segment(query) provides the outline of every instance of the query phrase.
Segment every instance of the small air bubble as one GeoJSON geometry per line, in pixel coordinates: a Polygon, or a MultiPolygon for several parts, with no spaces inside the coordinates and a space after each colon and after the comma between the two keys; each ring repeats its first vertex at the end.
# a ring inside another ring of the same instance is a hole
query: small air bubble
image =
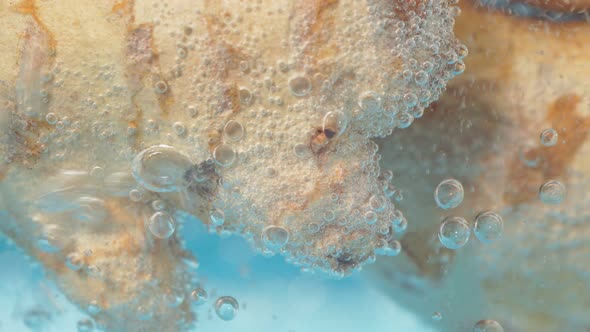
{"type": "Polygon", "coordinates": [[[564,201],[566,194],[566,188],[564,184],[557,180],[549,180],[542,185],[539,190],[539,196],[542,202],[546,204],[550,204],[555,205],[560,204],[564,201]]]}
{"type": "Polygon", "coordinates": [[[236,158],[236,153],[234,149],[230,145],[226,144],[219,144],[215,149],[213,153],[214,161],[219,165],[225,167],[230,167],[235,162],[236,158]]]}
{"type": "Polygon", "coordinates": [[[541,144],[547,147],[550,147],[556,145],[558,141],[558,132],[551,128],[550,129],[546,129],[541,132],[540,137],[541,144]]]}
{"type": "Polygon", "coordinates": [[[154,88],[155,92],[159,94],[163,94],[167,92],[168,90],[168,86],[166,82],[162,81],[159,81],[155,83],[154,88]]]}
{"type": "Polygon", "coordinates": [[[149,220],[148,227],[153,236],[162,239],[167,239],[173,234],[175,229],[175,225],[173,217],[169,214],[165,212],[156,212],[151,216],[149,220]]]}
{"type": "Polygon", "coordinates": [[[215,303],[215,309],[217,316],[221,319],[225,321],[233,320],[237,314],[239,309],[239,305],[235,298],[228,296],[219,297],[215,303]]]}
{"type": "Polygon", "coordinates": [[[311,81],[306,76],[302,75],[296,75],[298,76],[291,77],[288,82],[290,90],[293,95],[297,97],[302,97],[306,96],[310,93],[312,88],[311,81]]]}
{"type": "Polygon", "coordinates": [[[239,141],[243,138],[244,134],[244,128],[240,122],[233,120],[231,120],[226,123],[223,130],[225,138],[229,140],[230,141],[235,142],[239,141]]]}

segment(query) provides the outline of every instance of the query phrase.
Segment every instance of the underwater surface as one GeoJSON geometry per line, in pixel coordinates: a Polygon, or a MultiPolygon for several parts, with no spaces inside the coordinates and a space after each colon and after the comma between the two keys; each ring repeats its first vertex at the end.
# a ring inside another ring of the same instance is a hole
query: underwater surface
{"type": "Polygon", "coordinates": [[[451,332],[590,332],[590,0],[0,0],[0,279],[0,332],[90,331],[121,332],[324,332],[328,331],[451,332]]]}
{"type": "MultiPolygon", "coordinates": [[[[184,230],[195,239],[193,249],[203,254],[199,255],[200,268],[208,270],[203,280],[210,297],[205,303],[195,308],[199,317],[199,325],[190,331],[246,332],[305,331],[342,331],[377,330],[387,327],[387,331],[437,332],[435,328],[427,326],[411,313],[396,303],[358,275],[342,280],[332,280],[302,273],[278,257],[266,258],[256,255],[242,239],[221,239],[210,235],[201,224],[184,230]],[[214,309],[215,298],[225,294],[231,294],[239,301],[240,309],[235,319],[225,322],[216,316],[214,309]]],[[[28,260],[13,247],[3,244],[0,259],[2,266],[11,266],[0,273],[2,299],[0,306],[2,310],[0,331],[12,331],[16,332],[39,331],[55,332],[76,331],[78,322],[87,319],[88,315],[69,303],[54,285],[44,278],[42,269],[28,260]]]]}

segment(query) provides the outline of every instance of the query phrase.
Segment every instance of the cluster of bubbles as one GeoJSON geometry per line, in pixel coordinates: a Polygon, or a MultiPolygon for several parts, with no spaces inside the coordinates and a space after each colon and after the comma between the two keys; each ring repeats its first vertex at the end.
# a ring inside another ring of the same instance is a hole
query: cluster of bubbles
{"type": "Polygon", "coordinates": [[[358,102],[362,116],[371,116],[373,126],[366,128],[372,136],[386,136],[395,128],[403,129],[409,127],[414,120],[422,117],[427,106],[432,102],[437,100],[446,87],[447,81],[464,72],[465,66],[463,60],[468,54],[467,46],[458,43],[451,35],[455,17],[459,12],[458,7],[450,6],[442,2],[423,2],[413,8],[415,4],[404,2],[375,1],[369,10],[375,17],[372,23],[377,31],[386,31],[376,38],[392,39],[397,47],[391,48],[390,55],[400,60],[401,66],[396,79],[396,91],[365,91],[359,95],[358,102]],[[391,19],[391,11],[404,13],[405,19],[391,19]],[[376,125],[379,120],[382,125],[376,125]]]}
{"type": "MultiPolygon", "coordinates": [[[[326,61],[335,63],[334,71],[328,66],[316,66],[306,53],[308,41],[297,40],[305,34],[295,25],[287,31],[297,31],[284,40],[293,42],[291,53],[277,63],[265,63],[258,48],[268,32],[264,28],[243,38],[242,17],[229,15],[222,21],[228,27],[195,33],[189,23],[180,31],[165,31],[178,38],[174,52],[152,50],[151,37],[144,40],[142,27],[135,29],[135,35],[127,36],[129,57],[137,60],[150,59],[150,64],[140,63],[130,71],[144,66],[155,74],[148,88],[164,114],[184,114],[171,120],[149,116],[123,129],[114,124],[109,114],[127,112],[128,105],[112,101],[135,89],[111,84],[117,75],[113,64],[91,69],[110,87],[98,96],[90,96],[81,102],[80,108],[101,115],[87,127],[55,112],[44,113],[49,130],[38,138],[43,147],[50,145],[55,159],[64,159],[67,145],[80,137],[80,130],[87,130],[105,146],[123,137],[134,145],[117,156],[131,160],[131,175],[135,183],[129,188],[125,173],[112,181],[122,184],[112,196],[120,198],[122,192],[142,216],[149,240],[168,245],[183,225],[178,211],[183,208],[194,214],[202,199],[194,191],[214,180],[205,168],[211,167],[216,176],[215,191],[202,190],[214,201],[206,212],[210,229],[221,234],[240,233],[257,245],[265,253],[278,253],[305,269],[326,269],[339,275],[374,259],[374,254],[396,256],[402,249],[399,238],[407,229],[407,220],[395,204],[403,199],[403,192],[392,185],[393,172],[380,170],[376,144],[370,138],[388,135],[396,128],[408,128],[444,90],[448,81],[465,70],[463,59],[469,51],[453,37],[454,18],[459,11],[444,1],[412,2],[378,0],[368,2],[342,1],[342,20],[348,20],[348,31],[335,31],[334,39],[342,48],[342,54],[326,61]],[[268,217],[271,209],[287,202],[303,207],[299,193],[320,182],[320,163],[331,158],[346,165],[337,171],[356,176],[339,189],[321,193],[320,207],[307,208],[299,215],[277,220],[268,217]],[[159,53],[162,58],[175,53],[171,74],[161,73],[152,55],[159,53]],[[300,168],[301,182],[290,188],[281,173],[300,168]],[[234,65],[231,51],[220,54],[226,43],[244,54],[234,65]],[[191,98],[177,104],[168,97],[172,95],[191,98]],[[203,60],[192,68],[193,53],[203,60]],[[233,78],[231,82],[224,82],[222,76],[233,78]],[[351,162],[352,153],[358,160],[351,162]]],[[[100,224],[108,218],[108,209],[105,197],[83,196],[74,198],[75,208],[67,211],[75,219],[87,224],[100,224]]],[[[462,202],[463,190],[459,182],[460,196],[451,182],[437,188],[437,204],[446,210],[455,207],[462,202]]],[[[167,292],[164,301],[170,306],[177,306],[188,297],[196,305],[207,301],[207,293],[199,287],[186,296],[186,290],[167,292]]],[[[101,276],[101,266],[85,266],[85,258],[93,253],[71,252],[66,257],[66,266],[75,271],[86,271],[91,276],[101,276]]],[[[215,302],[215,312],[223,320],[232,320],[239,309],[237,300],[225,295],[215,302]]],[[[135,308],[140,318],[149,320],[158,310],[143,305],[135,308]]],[[[46,251],[57,251],[50,237],[42,235],[38,245],[46,251]]],[[[87,306],[91,316],[101,316],[101,307],[97,301],[87,306]]],[[[171,9],[162,9],[160,20],[174,19],[171,9]]],[[[449,220],[446,237],[457,237],[449,220]]],[[[293,21],[308,20],[308,15],[295,15],[293,21]]],[[[103,171],[96,170],[96,177],[107,178],[103,171]]],[[[482,233],[491,228],[481,221],[482,233]]],[[[171,25],[163,24],[156,29],[168,29],[171,25]]],[[[148,115],[149,110],[142,104],[140,108],[148,115]]],[[[49,103],[48,91],[43,99],[49,103]]]]}
{"type": "MultiPolygon", "coordinates": [[[[171,248],[162,253],[172,253],[174,257],[166,255],[166,259],[173,259],[176,264],[174,276],[165,287],[170,287],[169,291],[162,292],[160,288],[150,284],[143,284],[145,295],[152,297],[124,304],[121,309],[133,313],[137,321],[144,321],[155,315],[161,315],[184,302],[191,302],[190,290],[197,281],[196,271],[199,262],[182,249],[183,244],[178,241],[166,241],[178,229],[182,227],[186,219],[170,195],[176,195],[175,191],[185,186],[178,177],[178,165],[182,165],[184,158],[174,158],[176,152],[169,147],[160,146],[147,149],[136,162],[135,173],[142,185],[129,173],[109,173],[97,166],[88,171],[64,171],[46,181],[49,191],[35,198],[35,206],[41,219],[52,215],[54,220],[76,221],[67,224],[68,228],[47,224],[37,243],[38,248],[45,252],[64,256],[64,264],[70,270],[94,280],[111,282],[112,269],[117,267],[118,261],[114,264],[108,261],[112,258],[102,253],[97,254],[91,248],[97,244],[90,241],[80,241],[74,246],[69,245],[73,234],[84,234],[100,228],[107,234],[111,233],[113,227],[119,229],[130,227],[135,232],[136,224],[134,219],[128,220],[129,216],[145,222],[146,247],[155,248],[152,244],[156,241],[171,248]],[[125,207],[126,211],[121,214],[119,208],[112,209],[113,204],[125,207]],[[161,301],[154,294],[164,293],[161,301]]],[[[108,330],[110,325],[108,317],[112,312],[104,310],[102,300],[90,300],[85,309],[92,319],[81,320],[77,327],[79,331],[108,330]]],[[[185,311],[180,310],[173,315],[186,324],[190,317],[185,311]]]]}
{"type": "MultiPolygon", "coordinates": [[[[452,216],[446,218],[441,222],[438,235],[440,240],[444,247],[454,250],[461,248],[467,243],[471,235],[471,228],[469,223],[464,217],[452,216]]],[[[497,213],[490,211],[486,211],[477,215],[473,227],[473,232],[477,238],[482,243],[487,244],[498,241],[502,236],[504,227],[502,217],[497,213]]]]}
{"type": "MultiPolygon", "coordinates": [[[[225,321],[229,321],[234,319],[237,315],[239,310],[239,303],[234,297],[230,296],[222,296],[216,299],[214,304],[214,308],[216,313],[219,318],[225,321]]],[[[190,299],[192,304],[199,306],[205,304],[208,300],[208,294],[203,288],[199,287],[190,292],[190,299]]]]}
{"type": "MultiPolygon", "coordinates": [[[[469,223],[465,218],[458,216],[449,216],[444,219],[439,226],[438,235],[440,241],[443,246],[449,249],[455,250],[461,248],[467,243],[471,236],[471,227],[469,223]]],[[[486,244],[494,242],[498,240],[502,237],[504,227],[502,217],[498,214],[492,211],[485,211],[478,214],[475,218],[473,228],[473,232],[480,242],[486,244]]],[[[438,206],[442,209],[447,210],[455,208],[459,206],[463,200],[464,196],[464,190],[461,182],[455,179],[445,179],[438,184],[434,191],[434,198],[438,206]]]]}
{"type": "MultiPolygon", "coordinates": [[[[305,249],[295,249],[306,239],[294,235],[300,228],[293,224],[305,222],[308,236],[318,238],[332,227],[337,227],[343,238],[353,232],[363,231],[378,235],[366,244],[376,246],[376,254],[397,255],[402,247],[392,236],[404,233],[408,222],[391,202],[403,200],[403,192],[386,183],[381,189],[368,186],[368,201],[359,206],[352,201],[360,199],[352,192],[338,193],[339,198],[324,211],[310,213],[297,221],[289,222],[264,220],[265,214],[254,212],[263,205],[250,202],[245,194],[254,190],[248,187],[261,186],[260,176],[269,179],[265,184],[274,185],[280,182],[282,153],[280,140],[309,125],[309,118],[322,134],[319,144],[321,148],[343,136],[362,134],[352,139],[364,141],[356,146],[337,149],[354,151],[373,147],[365,142],[371,137],[388,135],[395,128],[406,128],[417,118],[422,116],[425,108],[442,93],[448,80],[463,72],[467,48],[454,39],[452,29],[457,9],[444,2],[425,2],[417,6],[386,1],[375,1],[367,4],[369,12],[355,10],[358,3],[353,1],[338,4],[355,15],[368,16],[357,20],[360,25],[350,25],[351,32],[337,34],[338,43],[357,45],[343,52],[342,68],[335,70],[345,72],[354,67],[359,81],[341,85],[322,68],[313,68],[306,57],[297,56],[305,43],[293,43],[293,56],[275,63],[265,63],[263,59],[241,58],[229,76],[241,77],[235,98],[228,102],[218,94],[225,89],[222,82],[204,82],[203,77],[217,77],[214,72],[218,65],[212,65],[219,57],[218,51],[194,33],[192,25],[183,26],[181,31],[169,31],[177,38],[174,73],[194,61],[193,52],[204,59],[196,68],[202,77],[186,69],[181,76],[157,74],[150,84],[157,100],[163,100],[174,93],[189,91],[194,100],[188,100],[181,105],[192,120],[211,122],[211,113],[224,119],[217,137],[210,136],[203,142],[206,131],[179,120],[171,121],[149,118],[136,126],[144,126],[146,141],[152,142],[167,138],[172,142],[191,143],[197,152],[185,150],[187,154],[169,145],[159,144],[145,148],[142,141],[132,161],[132,174],[140,187],[127,192],[131,201],[142,202],[172,193],[185,194],[190,186],[208,180],[197,171],[187,176],[189,170],[195,168],[195,159],[215,166],[215,172],[224,177],[219,181],[220,198],[210,210],[208,223],[212,230],[225,234],[230,231],[253,235],[265,250],[273,252],[294,251],[289,256],[296,256],[305,249]],[[243,179],[240,189],[244,202],[240,202],[230,172],[236,170],[238,164],[260,172],[254,179],[243,179]],[[383,72],[374,66],[357,66],[357,58],[382,54],[374,62],[381,65],[383,56],[396,63],[383,72]],[[178,86],[175,79],[190,76],[194,84],[186,88],[178,86]],[[285,137],[276,137],[283,127],[290,130],[285,137]],[[277,112],[290,112],[288,117],[276,117],[277,112]],[[170,133],[161,136],[160,129],[167,128],[170,133]],[[255,128],[258,122],[265,122],[262,129],[255,128]],[[230,116],[229,109],[240,111],[230,116]],[[353,99],[352,103],[335,101],[353,99]],[[369,82],[376,77],[379,84],[369,82]],[[282,95],[280,91],[288,91],[290,95],[282,95]],[[252,136],[260,142],[251,143],[252,136]],[[354,205],[354,211],[347,211],[354,205]]],[[[173,235],[178,225],[174,212],[175,206],[159,207],[153,205],[144,224],[154,238],[167,239],[173,235]]],[[[301,165],[308,164],[321,149],[314,150],[307,141],[289,147],[301,165]]],[[[251,36],[232,44],[249,54],[255,54],[258,41],[266,37],[253,31],[251,36]]],[[[378,166],[379,156],[374,153],[367,153],[362,167],[368,169],[368,180],[372,181],[379,176],[378,166]]],[[[220,29],[214,37],[222,40],[240,29],[239,17],[227,17],[227,23],[232,29],[220,29]]],[[[105,138],[116,136],[107,121],[97,120],[94,132],[105,138]]],[[[47,124],[56,125],[64,120],[52,112],[46,115],[47,124]]],[[[331,257],[347,256],[342,247],[326,253],[331,257]]],[[[137,128],[129,127],[125,135],[135,140],[137,128]]],[[[276,195],[282,201],[289,200],[277,185],[276,195]]],[[[103,77],[108,81],[113,77],[107,65],[103,77]]],[[[88,107],[99,108],[97,101],[88,99],[88,107]]],[[[305,262],[314,253],[301,253],[305,262]]],[[[105,115],[117,105],[105,106],[105,115]]],[[[108,96],[117,96],[120,91],[108,91],[108,96]]],[[[297,28],[293,28],[293,42],[297,37],[297,28]]],[[[163,12],[162,21],[172,14],[163,12]]],[[[359,256],[350,261],[363,260],[359,256]]],[[[139,58],[146,54],[133,54],[139,58]]]]}

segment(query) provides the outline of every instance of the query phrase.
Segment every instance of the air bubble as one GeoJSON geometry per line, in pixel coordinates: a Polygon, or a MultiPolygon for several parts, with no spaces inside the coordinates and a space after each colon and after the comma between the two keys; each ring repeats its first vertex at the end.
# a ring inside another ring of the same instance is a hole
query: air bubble
{"type": "Polygon", "coordinates": [[[403,97],[403,101],[406,106],[408,107],[412,107],[416,106],[418,101],[418,97],[413,93],[406,93],[403,97]]]}
{"type": "Polygon", "coordinates": [[[387,200],[384,196],[380,195],[374,195],[370,198],[369,203],[372,209],[376,211],[382,211],[385,209],[387,200]]]}
{"type": "Polygon", "coordinates": [[[412,123],[414,119],[410,113],[406,112],[400,112],[396,114],[397,123],[398,121],[398,126],[400,129],[404,129],[409,127],[412,123]]]}
{"type": "Polygon", "coordinates": [[[440,226],[438,235],[439,239],[443,246],[449,249],[455,250],[460,248],[464,246],[468,241],[470,237],[470,230],[468,222],[464,218],[460,217],[448,217],[443,220],[440,226]]]}
{"type": "Polygon", "coordinates": [[[428,73],[430,73],[434,70],[435,66],[432,62],[428,61],[426,61],[422,64],[422,68],[428,73]]]}
{"type": "Polygon", "coordinates": [[[185,155],[181,153],[171,146],[161,145],[157,145],[146,149],[138,154],[134,159],[132,163],[132,173],[136,181],[148,190],[156,192],[177,192],[187,187],[189,183],[185,177],[185,174],[192,166],[191,160],[185,155]]]}
{"type": "Polygon", "coordinates": [[[393,210],[393,211],[389,213],[389,218],[392,225],[395,226],[400,225],[404,219],[403,213],[399,210],[393,210]]]}
{"type": "Polygon", "coordinates": [[[389,256],[391,257],[399,255],[402,249],[402,246],[400,242],[396,240],[394,240],[389,243],[388,243],[384,246],[376,249],[375,252],[376,254],[384,256],[389,256]]]}
{"type": "Polygon", "coordinates": [[[154,88],[155,92],[159,94],[163,94],[167,92],[168,90],[168,86],[166,82],[164,81],[159,81],[155,83],[154,88]]]}
{"type": "Polygon", "coordinates": [[[549,147],[556,145],[558,141],[558,132],[551,128],[549,129],[544,129],[540,135],[540,140],[542,145],[549,147]]]}
{"type": "Polygon", "coordinates": [[[309,157],[311,152],[308,146],[304,144],[298,143],[300,144],[296,144],[293,148],[293,151],[297,158],[304,159],[309,157]]]}
{"type": "Polygon", "coordinates": [[[420,107],[416,107],[412,109],[411,112],[410,112],[414,119],[416,119],[421,118],[424,114],[424,108],[420,107]]]}
{"type": "Polygon", "coordinates": [[[383,170],[382,173],[383,178],[387,181],[392,181],[394,177],[394,175],[392,171],[387,169],[385,170],[383,170]]]}
{"type": "Polygon", "coordinates": [[[151,206],[152,204],[152,208],[156,211],[163,211],[166,207],[166,205],[164,201],[160,200],[153,200],[151,206]]]}
{"type": "Polygon", "coordinates": [[[129,191],[129,197],[131,201],[136,202],[140,202],[143,198],[143,192],[140,190],[137,189],[133,189],[129,191]]]}
{"type": "Polygon", "coordinates": [[[234,149],[230,145],[226,144],[219,144],[215,149],[213,153],[214,161],[219,165],[223,167],[230,167],[235,161],[236,157],[236,153],[234,149]]]}
{"type": "Polygon", "coordinates": [[[207,300],[208,298],[208,294],[203,288],[199,287],[195,289],[190,293],[190,298],[193,304],[198,305],[204,304],[207,300]]]}
{"type": "Polygon", "coordinates": [[[464,196],[464,190],[462,184],[458,181],[454,179],[445,179],[437,186],[434,192],[434,198],[436,202],[439,207],[446,210],[454,208],[460,205],[463,200],[464,196]]]}
{"type": "Polygon", "coordinates": [[[102,309],[101,307],[96,300],[92,300],[89,304],[87,308],[88,313],[91,315],[96,315],[102,311],[102,309]]]}
{"type": "Polygon", "coordinates": [[[377,220],[377,214],[373,211],[367,211],[364,216],[364,219],[366,223],[370,225],[375,224],[375,223],[377,220]]]}
{"type": "Polygon", "coordinates": [[[104,173],[105,173],[103,168],[99,166],[94,166],[90,172],[91,177],[92,177],[99,180],[104,178],[104,173]]]}
{"type": "Polygon", "coordinates": [[[42,309],[29,309],[24,315],[23,319],[23,323],[32,331],[40,331],[45,330],[45,327],[50,323],[51,317],[50,313],[42,309]]]}
{"type": "Polygon", "coordinates": [[[486,320],[488,319],[484,320],[481,320],[476,323],[473,329],[473,332],[504,332],[504,330],[502,326],[496,321],[492,320],[486,320]]]}
{"type": "Polygon", "coordinates": [[[252,96],[251,92],[247,89],[245,88],[241,88],[238,93],[240,102],[242,105],[247,106],[251,105],[252,101],[252,96]]]}
{"type": "Polygon", "coordinates": [[[404,217],[403,216],[401,220],[399,223],[395,224],[393,224],[393,229],[395,233],[400,235],[404,233],[407,229],[408,223],[406,218],[404,217]]]}
{"type": "Polygon", "coordinates": [[[297,97],[303,97],[307,95],[311,92],[312,87],[311,82],[306,76],[302,75],[296,75],[298,76],[291,77],[288,82],[290,90],[293,95],[297,97]]]}
{"type": "Polygon", "coordinates": [[[58,119],[55,113],[47,113],[45,118],[47,123],[51,125],[55,125],[57,123],[58,119]]]}
{"type": "Polygon", "coordinates": [[[77,331],[80,332],[90,332],[94,330],[94,325],[92,321],[88,319],[84,319],[77,322],[77,331]]]}
{"type": "Polygon", "coordinates": [[[151,216],[149,220],[148,227],[153,236],[162,239],[166,239],[170,237],[173,233],[175,229],[175,225],[173,217],[169,214],[165,212],[156,212],[151,216]]]}
{"type": "Polygon", "coordinates": [[[338,111],[331,111],[327,113],[324,117],[323,122],[323,131],[327,138],[332,139],[330,138],[335,138],[339,136],[346,130],[348,123],[348,119],[346,115],[341,111],[337,110],[338,111]]]}
{"type": "Polygon", "coordinates": [[[276,250],[280,249],[286,245],[289,239],[289,233],[284,227],[272,225],[265,228],[262,233],[262,242],[268,249],[272,250],[276,250]]]}
{"type": "Polygon", "coordinates": [[[469,54],[467,46],[463,44],[460,44],[457,46],[456,53],[460,59],[466,58],[465,57],[469,54]]]}
{"type": "Polygon", "coordinates": [[[187,54],[187,49],[185,48],[186,47],[181,46],[177,47],[177,53],[178,57],[183,59],[186,58],[187,54]]]}
{"type": "Polygon", "coordinates": [[[502,236],[504,226],[503,225],[503,221],[501,216],[494,212],[490,211],[486,211],[481,213],[476,217],[474,227],[474,233],[481,243],[490,243],[499,240],[502,236]]]}
{"type": "Polygon", "coordinates": [[[566,194],[566,189],[565,185],[561,182],[557,180],[549,180],[542,185],[539,190],[539,196],[542,202],[546,204],[556,205],[560,204],[564,201],[566,194]]]}
{"type": "Polygon", "coordinates": [[[423,70],[419,71],[415,74],[415,80],[416,84],[420,85],[424,85],[427,83],[428,83],[429,76],[427,72],[423,70]]]}
{"type": "Polygon", "coordinates": [[[77,271],[81,269],[81,268],[84,264],[83,258],[80,254],[73,252],[75,253],[71,253],[66,256],[66,263],[67,267],[73,271],[77,271]]]}
{"type": "Polygon", "coordinates": [[[308,225],[308,229],[309,233],[314,234],[320,231],[320,225],[317,223],[313,223],[313,222],[309,224],[308,225]]]}
{"type": "Polygon", "coordinates": [[[239,141],[243,138],[244,134],[244,128],[240,122],[233,120],[231,120],[226,123],[223,130],[225,138],[229,140],[230,141],[235,142],[239,141]]]}
{"type": "Polygon", "coordinates": [[[74,218],[82,222],[88,223],[92,223],[97,224],[103,222],[107,216],[107,212],[104,201],[100,199],[92,197],[79,197],[77,200],[78,207],[73,214],[74,218]]]}
{"type": "Polygon", "coordinates": [[[215,209],[211,211],[210,210],[209,217],[211,222],[213,226],[220,226],[224,224],[225,220],[225,216],[224,212],[220,210],[215,209]]]}
{"type": "Polygon", "coordinates": [[[459,60],[452,65],[452,74],[456,76],[462,74],[465,70],[465,65],[463,61],[461,60],[459,60]]]}
{"type": "Polygon", "coordinates": [[[334,221],[335,217],[335,214],[333,210],[329,210],[325,211],[323,216],[323,220],[327,222],[331,222],[334,221]]]}
{"type": "Polygon", "coordinates": [[[392,192],[391,197],[391,198],[397,202],[401,202],[403,200],[404,196],[404,192],[400,189],[396,189],[392,192]]]}
{"type": "Polygon", "coordinates": [[[365,111],[376,111],[380,109],[381,109],[382,102],[381,99],[377,93],[372,91],[368,91],[360,95],[358,103],[361,109],[365,111]]]}
{"type": "Polygon", "coordinates": [[[186,131],[186,128],[182,122],[174,122],[172,126],[174,132],[179,136],[183,135],[186,131]]]}
{"type": "Polygon", "coordinates": [[[225,321],[229,321],[234,319],[237,314],[239,309],[239,305],[236,299],[230,296],[223,296],[218,298],[215,304],[215,309],[217,316],[221,319],[225,321]]]}
{"type": "Polygon", "coordinates": [[[183,302],[184,298],[183,294],[181,291],[175,290],[168,290],[163,296],[164,303],[169,307],[173,308],[177,307],[183,302]]]}

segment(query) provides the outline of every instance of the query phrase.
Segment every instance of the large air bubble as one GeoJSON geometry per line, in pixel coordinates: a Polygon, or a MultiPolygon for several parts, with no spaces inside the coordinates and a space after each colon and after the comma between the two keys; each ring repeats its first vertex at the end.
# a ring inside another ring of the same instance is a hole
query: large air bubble
{"type": "Polygon", "coordinates": [[[189,182],[185,174],[192,167],[192,163],[189,157],[170,146],[164,145],[157,145],[148,148],[137,154],[132,163],[132,173],[137,182],[149,190],[155,192],[177,192],[182,190],[188,186],[189,182]]]}

